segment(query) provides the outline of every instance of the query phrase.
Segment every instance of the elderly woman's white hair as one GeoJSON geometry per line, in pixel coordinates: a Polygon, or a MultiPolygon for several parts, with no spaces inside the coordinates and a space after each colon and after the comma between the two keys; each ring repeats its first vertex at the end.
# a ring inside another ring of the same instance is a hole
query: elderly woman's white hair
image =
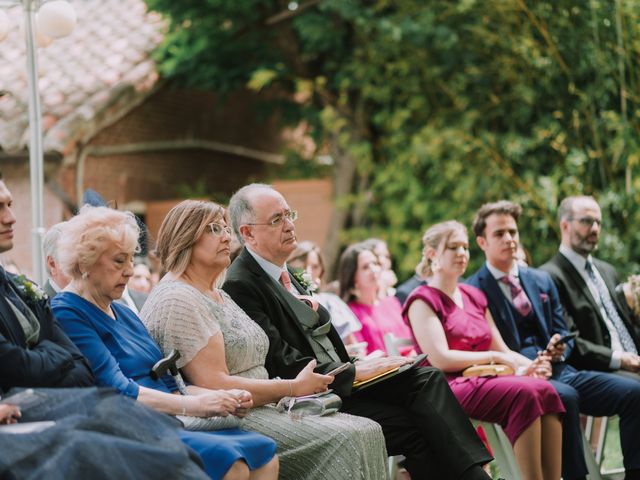
{"type": "Polygon", "coordinates": [[[123,212],[105,207],[95,207],[85,204],[79,214],[68,221],[64,227],[58,246],[58,259],[60,266],[64,273],[75,279],[80,277],[92,267],[103,253],[114,244],[126,251],[137,252],[140,229],[133,214],[129,212],[123,212]]]}

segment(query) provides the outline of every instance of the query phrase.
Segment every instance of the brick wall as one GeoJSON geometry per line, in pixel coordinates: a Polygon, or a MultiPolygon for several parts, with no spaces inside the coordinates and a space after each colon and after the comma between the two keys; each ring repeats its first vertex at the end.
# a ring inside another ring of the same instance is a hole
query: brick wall
{"type": "Polygon", "coordinates": [[[283,194],[291,208],[297,210],[300,217],[296,223],[296,234],[299,241],[309,240],[317,243],[322,251],[325,246],[334,206],[332,198],[332,182],[327,179],[318,179],[316,180],[301,180],[279,181],[273,182],[274,188],[283,194]]]}
{"type": "MultiPolygon", "coordinates": [[[[15,226],[14,248],[0,256],[3,262],[11,260],[15,262],[25,274],[30,275],[32,266],[31,257],[31,190],[30,186],[28,161],[16,163],[4,163],[0,165],[7,188],[11,191],[13,198],[13,211],[17,219],[15,226]]],[[[45,186],[44,195],[44,224],[47,228],[63,219],[65,209],[61,200],[45,186]]]]}
{"type": "MultiPolygon", "coordinates": [[[[112,146],[181,139],[211,140],[272,153],[278,152],[281,141],[276,115],[265,121],[251,110],[256,101],[256,97],[246,92],[234,94],[222,108],[213,93],[179,90],[165,86],[127,115],[111,126],[106,128],[90,141],[88,147],[112,146]]],[[[190,149],[177,151],[153,151],[135,154],[87,157],[83,185],[98,191],[107,199],[116,200],[120,205],[135,201],[154,201],[175,198],[181,185],[195,187],[198,182],[205,181],[207,192],[215,193],[215,199],[224,199],[240,186],[252,180],[264,177],[270,165],[258,160],[207,150],[190,149]]],[[[75,199],[75,167],[69,167],[60,180],[75,199]]]]}

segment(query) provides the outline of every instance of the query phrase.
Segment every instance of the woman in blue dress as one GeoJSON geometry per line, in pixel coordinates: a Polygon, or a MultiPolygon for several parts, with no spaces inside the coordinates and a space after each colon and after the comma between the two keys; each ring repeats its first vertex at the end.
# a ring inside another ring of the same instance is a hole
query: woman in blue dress
{"type": "MultiPolygon", "coordinates": [[[[84,206],[79,215],[68,221],[58,246],[60,266],[73,279],[66,289],[52,300],[53,312],[67,334],[89,360],[99,386],[112,386],[122,393],[164,413],[192,417],[232,416],[243,417],[252,404],[251,394],[242,390],[210,390],[192,386],[186,387],[186,395],[181,395],[176,381],[167,374],[157,380],[151,378],[150,371],[153,365],[162,358],[161,352],[138,318],[130,309],[113,301],[120,298],[133,271],[133,259],[140,230],[131,212],[121,212],[103,207],[84,206]]],[[[207,473],[211,478],[264,480],[277,478],[278,468],[275,443],[267,437],[235,428],[202,432],[181,430],[181,439],[201,456],[207,473]]]]}

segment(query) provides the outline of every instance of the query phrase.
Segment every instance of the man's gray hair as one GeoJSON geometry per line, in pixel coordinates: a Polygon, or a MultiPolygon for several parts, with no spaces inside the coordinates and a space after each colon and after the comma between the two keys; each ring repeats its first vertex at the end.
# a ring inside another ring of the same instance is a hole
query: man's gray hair
{"type": "MultiPolygon", "coordinates": [[[[50,255],[56,263],[58,261],[57,257],[58,251],[58,241],[65,226],[67,222],[63,221],[56,224],[51,227],[46,233],[43,238],[43,252],[46,260],[50,255]]],[[[49,276],[51,275],[51,271],[47,262],[45,262],[46,269],[49,276]]]]}
{"type": "Polygon", "coordinates": [[[559,205],[557,214],[559,223],[563,220],[568,219],[573,215],[574,211],[574,207],[577,202],[585,200],[590,200],[597,204],[597,202],[594,197],[583,195],[578,196],[570,196],[563,199],[559,205]]]}
{"type": "Polygon", "coordinates": [[[239,229],[241,225],[255,221],[255,211],[251,203],[251,195],[258,190],[275,190],[271,185],[259,183],[254,183],[245,186],[236,191],[230,199],[228,209],[230,222],[237,240],[243,245],[245,243],[239,229]]]}

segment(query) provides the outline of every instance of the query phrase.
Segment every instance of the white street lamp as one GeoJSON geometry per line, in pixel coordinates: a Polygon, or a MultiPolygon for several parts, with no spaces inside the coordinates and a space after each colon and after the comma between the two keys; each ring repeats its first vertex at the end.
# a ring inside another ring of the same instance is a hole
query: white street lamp
{"type": "MultiPolygon", "coordinates": [[[[44,260],[42,250],[42,238],[45,230],[43,224],[43,192],[44,188],[43,161],[42,117],[39,91],[38,86],[38,68],[36,42],[43,46],[50,39],[46,37],[59,38],[70,34],[75,26],[76,22],[76,14],[71,5],[63,0],[56,0],[49,2],[41,0],[0,0],[0,7],[22,5],[24,12],[24,28],[26,40],[28,81],[29,129],[30,134],[29,147],[32,212],[32,258],[34,279],[43,286],[45,280],[44,269],[44,260]],[[36,11],[39,7],[38,24],[39,36],[36,27],[36,11]]],[[[9,30],[9,22],[6,13],[0,9],[0,41],[5,38],[9,30]]]]}

